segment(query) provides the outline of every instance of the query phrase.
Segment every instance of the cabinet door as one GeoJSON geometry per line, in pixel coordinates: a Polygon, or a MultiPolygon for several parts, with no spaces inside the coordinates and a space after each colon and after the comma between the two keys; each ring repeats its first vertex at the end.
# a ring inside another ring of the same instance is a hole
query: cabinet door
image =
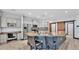
{"type": "Polygon", "coordinates": [[[53,33],[56,32],[56,24],[52,24],[51,26],[51,30],[53,33]]]}
{"type": "Polygon", "coordinates": [[[65,34],[65,22],[58,22],[57,25],[57,30],[58,34],[65,34]]]}

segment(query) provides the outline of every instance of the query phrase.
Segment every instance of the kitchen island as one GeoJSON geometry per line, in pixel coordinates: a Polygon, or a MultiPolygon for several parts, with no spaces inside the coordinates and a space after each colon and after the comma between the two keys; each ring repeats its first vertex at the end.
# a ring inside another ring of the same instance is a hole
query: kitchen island
{"type": "Polygon", "coordinates": [[[38,49],[45,50],[49,50],[53,49],[54,50],[58,49],[63,42],[64,42],[66,38],[65,37],[67,36],[63,35],[59,35],[45,34],[40,34],[33,32],[29,32],[25,34],[28,36],[28,42],[32,50],[33,49],[38,49]],[[37,41],[39,41],[41,43],[43,43],[39,45],[41,45],[40,49],[37,45],[37,41]]]}

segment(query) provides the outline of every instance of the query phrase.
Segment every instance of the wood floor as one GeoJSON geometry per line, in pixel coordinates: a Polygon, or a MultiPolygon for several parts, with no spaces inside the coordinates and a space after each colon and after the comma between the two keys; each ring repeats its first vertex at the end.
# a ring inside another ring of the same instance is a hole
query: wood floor
{"type": "MultiPolygon", "coordinates": [[[[18,40],[14,41],[11,41],[11,42],[0,45],[0,50],[30,50],[30,46],[27,44],[27,40],[22,40],[16,41],[18,40]]],[[[60,50],[79,50],[79,40],[77,39],[73,39],[72,37],[68,36],[67,36],[66,40],[63,42],[59,49],[60,50]]]]}
{"type": "Polygon", "coordinates": [[[60,46],[59,50],[79,50],[79,39],[73,39],[72,37],[68,36],[67,35],[66,42],[65,40],[61,46],[60,46]]]}
{"type": "Polygon", "coordinates": [[[27,40],[21,40],[17,41],[19,40],[13,40],[15,41],[11,41],[7,43],[0,45],[0,50],[30,50],[30,46],[27,44],[27,40]]]}

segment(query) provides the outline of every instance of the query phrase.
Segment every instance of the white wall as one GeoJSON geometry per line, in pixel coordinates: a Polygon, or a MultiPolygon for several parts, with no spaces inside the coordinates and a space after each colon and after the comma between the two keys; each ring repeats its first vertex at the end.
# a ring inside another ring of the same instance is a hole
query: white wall
{"type": "Polygon", "coordinates": [[[79,26],[79,20],[76,20],[75,23],[75,37],[78,38],[79,38],[79,27],[76,26],[79,26]]]}

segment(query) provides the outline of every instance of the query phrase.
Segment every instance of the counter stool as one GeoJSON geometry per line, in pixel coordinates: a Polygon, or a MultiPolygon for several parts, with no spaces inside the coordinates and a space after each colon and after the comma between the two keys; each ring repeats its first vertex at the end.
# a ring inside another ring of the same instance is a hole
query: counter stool
{"type": "Polygon", "coordinates": [[[36,36],[35,36],[34,40],[35,38],[35,42],[36,50],[40,50],[43,49],[43,41],[38,38],[40,37],[36,36]]]}

